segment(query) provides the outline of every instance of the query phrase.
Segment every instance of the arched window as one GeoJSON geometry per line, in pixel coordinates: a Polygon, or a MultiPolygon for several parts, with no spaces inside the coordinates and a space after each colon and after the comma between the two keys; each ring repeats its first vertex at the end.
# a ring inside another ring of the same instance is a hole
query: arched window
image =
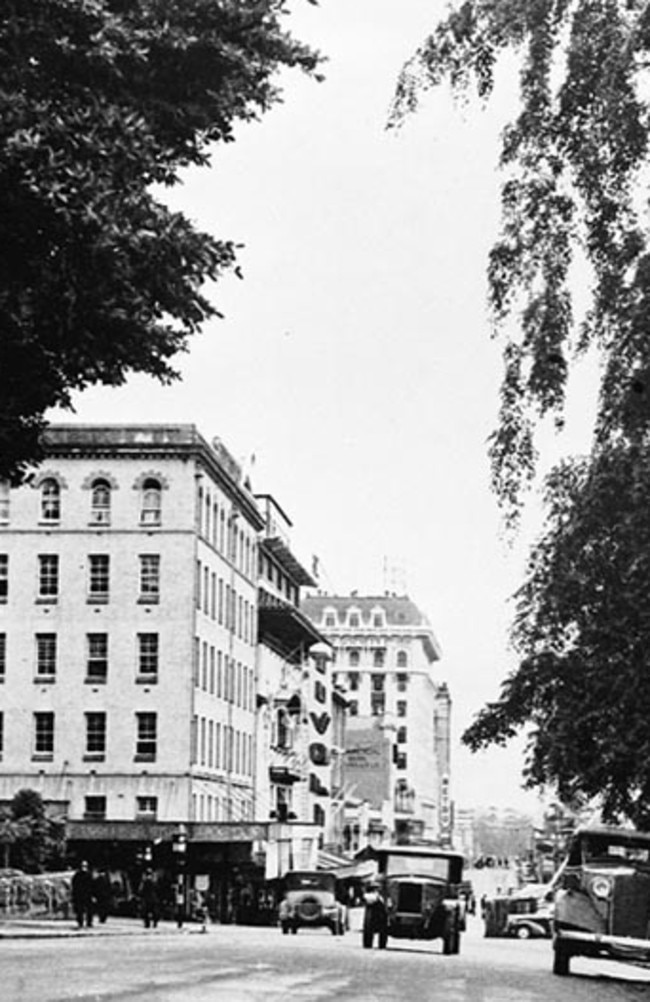
{"type": "Polygon", "coordinates": [[[41,485],[41,517],[43,521],[50,522],[59,522],[61,510],[60,503],[60,484],[53,478],[46,478],[41,485]]]}
{"type": "Polygon", "coordinates": [[[93,481],[91,488],[91,508],[90,521],[94,524],[110,524],[111,496],[111,487],[107,480],[99,478],[93,481]]]}
{"type": "Polygon", "coordinates": [[[142,488],[142,497],[141,520],[142,524],[157,525],[161,524],[161,512],[162,496],[161,485],[159,481],[153,478],[147,478],[144,482],[142,488]]]}
{"type": "Polygon", "coordinates": [[[408,666],[408,656],[406,651],[402,650],[397,652],[397,667],[404,668],[408,666]]]}

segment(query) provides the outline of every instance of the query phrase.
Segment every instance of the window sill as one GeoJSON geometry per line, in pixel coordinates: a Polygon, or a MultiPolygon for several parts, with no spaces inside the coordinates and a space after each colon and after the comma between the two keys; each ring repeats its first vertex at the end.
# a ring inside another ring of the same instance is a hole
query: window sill
{"type": "Polygon", "coordinates": [[[145,604],[152,605],[159,604],[159,595],[141,595],[138,599],[138,604],[145,604]]]}
{"type": "Polygon", "coordinates": [[[136,754],[134,757],[134,762],[145,762],[152,763],[156,761],[156,755],[147,753],[148,754],[136,754]]]}
{"type": "Polygon", "coordinates": [[[141,685],[156,685],[158,682],[158,675],[152,675],[151,676],[145,675],[137,675],[135,679],[136,684],[141,685]]]}
{"type": "Polygon", "coordinates": [[[46,762],[53,761],[54,756],[53,753],[35,753],[31,755],[31,760],[35,762],[46,762]]]}
{"type": "Polygon", "coordinates": [[[58,603],[58,596],[38,596],[35,601],[37,605],[53,605],[58,603]]]}
{"type": "Polygon", "coordinates": [[[84,684],[89,685],[105,685],[107,682],[107,676],[87,676],[84,680],[84,684]]]}
{"type": "Polygon", "coordinates": [[[85,762],[105,762],[105,753],[87,753],[83,755],[82,760],[85,762]]]}
{"type": "Polygon", "coordinates": [[[93,595],[87,597],[87,604],[108,604],[109,600],[109,595],[93,595]]]}
{"type": "Polygon", "coordinates": [[[34,684],[45,684],[47,685],[56,683],[56,675],[44,675],[40,676],[36,675],[33,679],[34,684]]]}

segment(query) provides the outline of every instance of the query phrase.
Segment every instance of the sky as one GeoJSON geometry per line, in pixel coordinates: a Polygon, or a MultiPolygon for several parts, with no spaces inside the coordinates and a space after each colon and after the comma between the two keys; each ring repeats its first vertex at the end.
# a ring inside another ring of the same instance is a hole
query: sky
{"type": "MultiPolygon", "coordinates": [[[[294,72],[281,77],[285,100],[258,122],[237,127],[236,142],[214,150],[211,168],[191,171],[165,198],[203,229],[238,243],[243,280],[227,275],[209,294],[225,318],[208,324],[178,363],[183,380],[168,388],[139,376],[120,389],[93,389],[75,397],[76,414],[53,412],[52,419],[86,422],[192,422],[209,439],[217,435],[250,473],[254,491],[272,493],[294,523],[293,550],[306,566],[318,555],[323,589],[338,594],[408,593],[429,619],[444,654],[434,673],[448,682],[454,704],[453,794],[459,807],[499,806],[537,812],[538,796],[521,791],[522,744],[471,756],[457,739],[484,702],[498,695],[500,681],[514,664],[508,649],[509,597],[520,582],[527,544],[539,525],[535,501],[519,539],[507,546],[489,478],[486,440],[496,423],[501,365],[501,345],[492,338],[486,310],[486,260],[499,223],[498,134],[514,110],[516,76],[506,67],[489,106],[455,104],[445,87],[431,94],[397,133],[384,128],[399,69],[445,10],[439,0],[321,0],[320,6],[296,0],[288,28],[328,56],[322,84],[294,72]]],[[[586,410],[581,403],[566,435],[576,438],[550,450],[580,445],[586,410]]]]}

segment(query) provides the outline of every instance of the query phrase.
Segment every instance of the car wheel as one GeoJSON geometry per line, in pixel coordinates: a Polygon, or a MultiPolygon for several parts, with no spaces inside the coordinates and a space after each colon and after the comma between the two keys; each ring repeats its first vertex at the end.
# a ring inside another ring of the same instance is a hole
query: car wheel
{"type": "Polygon", "coordinates": [[[525,925],[522,925],[517,928],[516,933],[516,937],[523,940],[531,938],[531,931],[529,927],[525,925]]]}
{"type": "Polygon", "coordinates": [[[559,942],[555,942],[554,947],[553,974],[561,976],[567,976],[570,972],[570,955],[566,947],[559,942]]]}

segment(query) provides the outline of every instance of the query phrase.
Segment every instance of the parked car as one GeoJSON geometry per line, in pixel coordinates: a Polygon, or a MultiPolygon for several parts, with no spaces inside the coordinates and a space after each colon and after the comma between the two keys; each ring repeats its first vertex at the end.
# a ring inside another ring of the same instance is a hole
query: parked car
{"type": "Polygon", "coordinates": [[[300,928],[328,927],[334,935],[344,935],[346,924],[346,908],[337,898],[337,883],[334,875],[325,871],[291,871],[286,874],[284,881],[284,894],[279,909],[279,921],[283,934],[296,933],[300,928]]]}
{"type": "Polygon", "coordinates": [[[617,960],[650,961],[650,834],[616,828],[586,828],[577,830],[571,841],[567,858],[559,876],[553,919],[553,972],[558,975],[569,975],[571,958],[575,956],[606,956],[617,960]]]}
{"type": "Polygon", "coordinates": [[[389,937],[431,940],[441,937],[445,954],[457,954],[460,950],[461,933],[464,927],[464,902],[459,894],[464,859],[460,854],[428,846],[407,846],[399,845],[372,850],[378,870],[376,891],[384,903],[384,917],[381,909],[371,903],[366,904],[362,937],[363,947],[372,947],[374,935],[378,934],[380,948],[385,946],[389,937]]]}
{"type": "Polygon", "coordinates": [[[515,937],[521,939],[536,937],[550,937],[553,913],[553,888],[547,884],[529,884],[507,895],[502,895],[486,901],[484,907],[484,936],[489,937],[515,937]]]}

